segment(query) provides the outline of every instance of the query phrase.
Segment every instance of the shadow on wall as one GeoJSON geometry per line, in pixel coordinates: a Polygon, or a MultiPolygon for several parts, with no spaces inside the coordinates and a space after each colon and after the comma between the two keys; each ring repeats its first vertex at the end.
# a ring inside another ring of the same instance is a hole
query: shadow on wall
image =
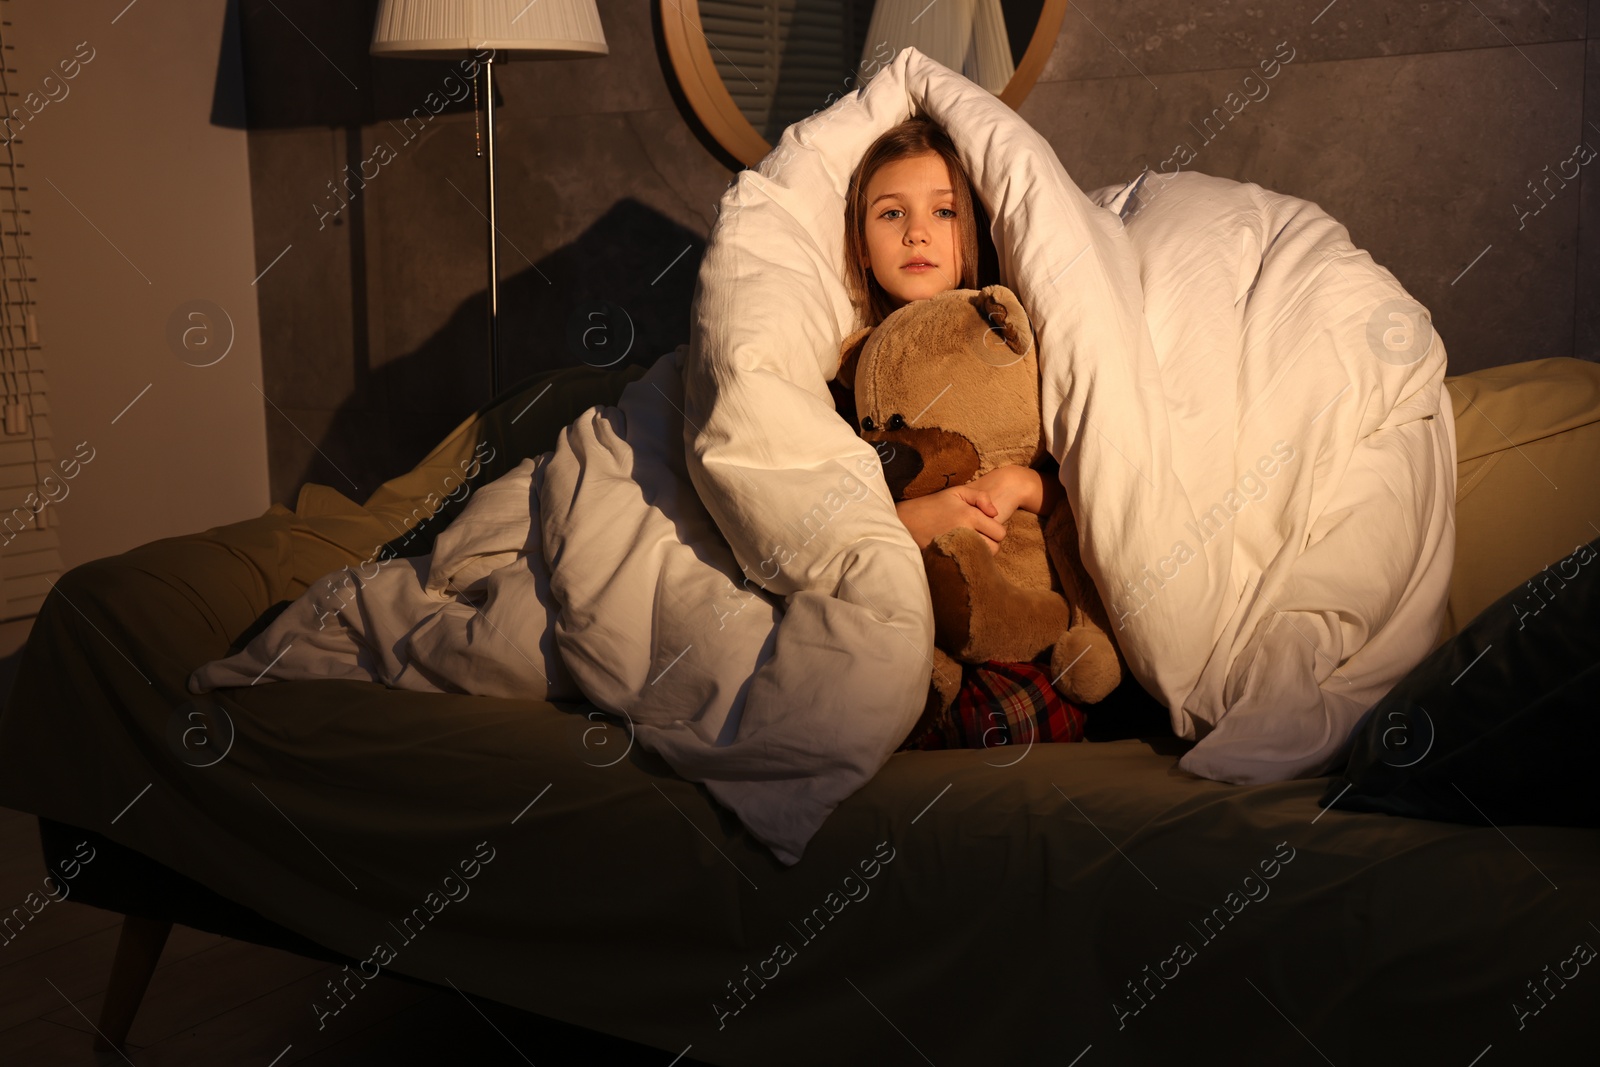
{"type": "MultiPolygon", "coordinates": [[[[630,197],[616,203],[574,240],[500,282],[500,390],[505,393],[529,376],[574,366],[605,368],[647,364],[688,340],[692,298],[705,243],[703,237],[630,197]]],[[[306,480],[333,486],[359,503],[383,482],[409,470],[459,423],[491,400],[486,287],[457,305],[440,327],[419,346],[368,371],[355,392],[335,409],[314,455],[286,483],[288,501],[306,480]],[[387,437],[372,434],[374,410],[382,405],[384,419],[406,424],[387,437]],[[332,445],[348,455],[352,446],[359,448],[352,466],[321,455],[332,445]]],[[[506,264],[508,250],[502,241],[501,264],[506,264]]]]}
{"type": "MultiPolygon", "coordinates": [[[[632,363],[647,364],[689,339],[690,306],[705,245],[704,237],[630,197],[613,205],[574,241],[547,256],[516,277],[501,282],[501,389],[530,374],[576,365],[608,367],[632,363]]],[[[486,291],[468,302],[472,322],[486,323],[486,291]]],[[[445,337],[463,316],[459,310],[439,336],[445,337]]],[[[433,348],[436,339],[430,339],[423,352],[433,348]]]]}

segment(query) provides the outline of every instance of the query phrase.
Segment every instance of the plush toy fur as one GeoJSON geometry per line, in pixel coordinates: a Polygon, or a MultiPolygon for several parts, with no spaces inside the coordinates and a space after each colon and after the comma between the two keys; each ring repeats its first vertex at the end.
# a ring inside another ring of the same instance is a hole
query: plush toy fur
{"type": "MultiPolygon", "coordinates": [[[[982,290],[958,289],[907,304],[886,317],[877,328],[858,331],[844,340],[837,380],[854,391],[858,434],[878,446],[888,487],[898,502],[967,482],[1004,464],[1039,467],[1048,479],[1056,476],[1043,444],[1037,359],[1030,322],[1013,292],[995,284],[982,290]]],[[[1123,670],[1098,593],[1081,566],[1076,525],[1066,501],[1052,509],[1043,528],[1033,513],[1015,511],[997,554],[975,530],[962,526],[938,536],[923,552],[934,609],[936,643],[931,700],[944,709],[952,703],[960,685],[960,662],[1027,662],[1049,648],[1055,689],[1074,703],[1098,703],[1119,683],[1123,670]]]]}

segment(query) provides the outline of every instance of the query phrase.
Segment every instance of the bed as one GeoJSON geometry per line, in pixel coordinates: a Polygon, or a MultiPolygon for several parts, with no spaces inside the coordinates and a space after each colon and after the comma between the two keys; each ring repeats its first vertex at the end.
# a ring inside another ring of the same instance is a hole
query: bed
{"type": "MultiPolygon", "coordinates": [[[[900,753],[823,824],[799,865],[782,865],[700,786],[679,778],[591,706],[403,692],[347,681],[281,683],[233,690],[200,717],[183,681],[196,664],[225,653],[324,572],[367,557],[483,439],[509,457],[541,450],[565,420],[616,395],[635,370],[571,370],[521,384],[466,421],[420,464],[357,505],[326,486],[305,485],[295,507],[83,565],[66,574],[38,617],[0,728],[0,802],[49,820],[59,857],[86,829],[197,884],[264,922],[246,930],[214,915],[217,899],[191,905],[194,923],[264,940],[291,931],[295,950],[443,984],[566,1023],[714,1064],[1148,1062],[1159,1054],[1211,1062],[1469,1062],[1489,1048],[1498,1062],[1535,1062],[1585,1046],[1594,1037],[1581,977],[1535,1018],[1512,1010],[1581,944],[1600,941],[1588,906],[1600,884],[1600,833],[1583,828],[1467,826],[1321,809],[1326,777],[1246,787],[1199,779],[1174,766],[1188,745],[1121,705],[1147,737],[1016,749],[900,753]]],[[[1501,548],[1527,461],[1576,486],[1600,433],[1600,375],[1579,360],[1543,360],[1452,379],[1464,469],[1503,468],[1462,482],[1463,545],[1474,576],[1457,588],[1460,611],[1507,573],[1501,548]]],[[[95,903],[149,916],[151,865],[95,903]]],[[[402,546],[419,553],[451,514],[446,507],[402,546]]],[[[133,920],[123,936],[131,958],[149,926],[133,920]]],[[[1112,713],[1101,714],[1101,737],[1119,732],[1112,713]]]]}
{"type": "MultiPolygon", "coordinates": [[[[845,285],[841,254],[849,178],[873,141],[916,114],[941,125],[988,216],[999,276],[1027,311],[1038,355],[1042,439],[1072,510],[1083,569],[1101,594],[1129,673],[1170,712],[1174,733],[1194,742],[1179,767],[1215,780],[1257,784],[1325,772],[1364,711],[1427,653],[1446,608],[1453,564],[1457,450],[1443,343],[1424,308],[1318,204],[1256,185],[1190,171],[1143,173],[1124,187],[1082,192],[1041,134],[988,91],[908,47],[859,90],[787,128],[774,151],[728,186],[698,269],[688,343],[658,357],[640,380],[560,431],[550,448],[477,489],[427,561],[385,567],[381,556],[351,568],[292,605],[239,654],[196,670],[189,691],[338,676],[434,693],[465,663],[472,693],[574,697],[628,717],[639,744],[706,789],[783,862],[796,863],[831,810],[873,777],[915,723],[927,699],[934,617],[921,555],[895,510],[875,449],[838,416],[829,391],[845,337],[862,323],[845,285]]],[[[913,431],[939,429],[944,387],[918,380],[913,431]]]]}

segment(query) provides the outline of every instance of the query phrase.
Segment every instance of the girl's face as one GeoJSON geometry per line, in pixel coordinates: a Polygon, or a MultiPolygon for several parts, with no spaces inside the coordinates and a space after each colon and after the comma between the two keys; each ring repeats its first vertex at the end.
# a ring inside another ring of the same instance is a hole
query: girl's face
{"type": "Polygon", "coordinates": [[[864,232],[868,267],[879,285],[900,305],[957,287],[962,272],[955,200],[948,169],[940,155],[930,152],[889,162],[877,170],[866,187],[867,205],[864,232]]]}

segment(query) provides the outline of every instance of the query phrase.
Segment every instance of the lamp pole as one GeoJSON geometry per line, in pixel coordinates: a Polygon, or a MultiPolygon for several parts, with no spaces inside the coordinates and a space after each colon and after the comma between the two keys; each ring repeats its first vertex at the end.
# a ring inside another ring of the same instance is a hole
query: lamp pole
{"type": "Polygon", "coordinates": [[[485,117],[484,155],[486,159],[488,237],[488,322],[491,380],[491,398],[499,393],[498,351],[499,347],[498,304],[497,232],[495,203],[494,120],[493,55],[481,64],[482,93],[485,117]]]}

